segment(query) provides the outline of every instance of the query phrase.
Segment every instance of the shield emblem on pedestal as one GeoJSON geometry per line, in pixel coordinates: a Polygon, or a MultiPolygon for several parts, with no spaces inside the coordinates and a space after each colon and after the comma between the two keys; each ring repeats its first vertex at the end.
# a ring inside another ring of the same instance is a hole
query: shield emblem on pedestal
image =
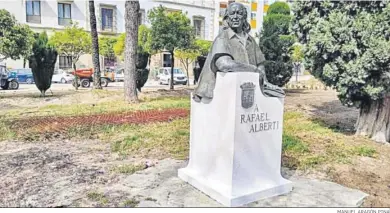
{"type": "Polygon", "coordinates": [[[242,89],[241,98],[241,104],[243,108],[247,109],[253,106],[254,100],[255,89],[255,85],[251,82],[248,82],[243,84],[239,87],[242,89]]]}

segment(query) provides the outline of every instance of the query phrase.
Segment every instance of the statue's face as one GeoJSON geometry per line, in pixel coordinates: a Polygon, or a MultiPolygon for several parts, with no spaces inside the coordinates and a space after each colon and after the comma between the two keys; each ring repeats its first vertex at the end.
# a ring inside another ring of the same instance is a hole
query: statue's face
{"type": "Polygon", "coordinates": [[[241,32],[243,28],[243,24],[245,20],[245,8],[241,5],[232,3],[232,4],[228,9],[228,23],[230,27],[231,28],[236,32],[241,32]]]}

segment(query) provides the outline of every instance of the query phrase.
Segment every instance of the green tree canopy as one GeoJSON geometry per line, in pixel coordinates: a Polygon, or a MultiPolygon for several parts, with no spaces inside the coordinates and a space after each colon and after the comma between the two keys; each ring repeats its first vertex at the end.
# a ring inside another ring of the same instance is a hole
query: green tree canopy
{"type": "MultiPolygon", "coordinates": [[[[189,65],[193,63],[197,58],[199,56],[206,56],[208,53],[211,47],[211,41],[209,41],[201,39],[195,39],[193,43],[190,48],[184,49],[179,49],[175,50],[175,55],[179,60],[184,67],[187,73],[187,77],[189,77],[189,65]]],[[[189,80],[188,83],[189,85],[189,80]]]]}
{"type": "Polygon", "coordinates": [[[271,5],[270,8],[275,8],[271,10],[272,11],[267,13],[266,17],[264,18],[263,29],[260,34],[260,40],[259,44],[260,48],[264,54],[266,60],[265,65],[266,72],[267,78],[269,82],[276,85],[281,86],[285,85],[290,79],[293,71],[293,67],[289,52],[291,47],[294,42],[294,37],[290,33],[289,29],[290,23],[291,18],[288,5],[283,2],[276,2],[271,5]],[[288,12],[284,11],[288,8],[288,12]]]}
{"type": "Polygon", "coordinates": [[[304,50],[306,66],[310,69],[313,75],[338,91],[338,95],[341,102],[349,106],[356,106],[361,109],[359,119],[356,126],[358,134],[368,135],[378,141],[390,141],[389,113],[390,101],[389,93],[390,89],[390,5],[383,1],[358,1],[348,2],[342,1],[338,2],[322,1],[304,1],[295,3],[293,9],[294,15],[292,28],[298,38],[300,43],[304,44],[304,50]]]}
{"type": "Polygon", "coordinates": [[[196,39],[195,42],[195,48],[199,51],[200,55],[207,56],[207,55],[210,50],[212,42],[207,40],[200,39],[196,39]]]}
{"type": "MultiPolygon", "coordinates": [[[[190,48],[192,49],[188,49],[180,50],[182,49],[175,50],[175,54],[176,58],[178,58],[181,64],[183,65],[188,77],[189,77],[189,67],[197,58],[201,53],[196,49],[194,48],[190,48]]],[[[189,86],[189,81],[187,83],[189,86]]]]}
{"type": "Polygon", "coordinates": [[[168,12],[163,6],[159,6],[149,11],[148,16],[149,20],[151,23],[151,49],[158,51],[167,51],[172,52],[176,49],[185,49],[190,48],[195,37],[193,30],[190,19],[184,13],[180,12],[168,12]]]}
{"type": "Polygon", "coordinates": [[[50,44],[54,45],[60,55],[69,56],[72,58],[73,67],[75,70],[75,64],[79,59],[81,55],[87,54],[91,52],[92,45],[90,35],[81,27],[79,27],[77,23],[72,23],[72,25],[68,26],[62,31],[55,31],[53,36],[50,39],[50,44]]]}
{"type": "Polygon", "coordinates": [[[126,35],[127,34],[123,33],[117,38],[116,44],[115,42],[113,49],[114,47],[114,54],[122,58],[120,59],[122,60],[125,58],[123,57],[125,46],[125,41],[126,35]]]}
{"type": "Polygon", "coordinates": [[[0,9],[0,61],[5,59],[10,58],[14,60],[20,59],[22,57],[28,57],[31,53],[32,44],[34,41],[33,33],[27,25],[19,24],[16,20],[14,16],[10,14],[6,9],[0,9]]]}
{"type": "Polygon", "coordinates": [[[115,37],[110,37],[103,36],[99,37],[99,54],[106,57],[110,58],[115,56],[114,47],[114,46],[117,42],[117,38],[115,37]]]}
{"type": "Polygon", "coordinates": [[[294,9],[296,16],[293,20],[293,29],[297,35],[301,43],[305,44],[304,49],[307,65],[310,69],[313,75],[320,79],[329,86],[333,86],[340,92],[339,96],[342,102],[348,105],[354,105],[359,106],[362,101],[376,100],[383,97],[390,90],[390,85],[387,83],[390,79],[387,73],[389,73],[390,51],[389,34],[388,30],[390,26],[390,7],[379,2],[365,2],[343,3],[325,1],[324,3],[316,2],[302,2],[296,3],[294,9]]]}
{"type": "Polygon", "coordinates": [[[304,54],[302,45],[300,44],[294,44],[292,48],[292,51],[291,58],[293,62],[302,62],[304,58],[304,54]]]}
{"type": "MultiPolygon", "coordinates": [[[[149,20],[151,23],[150,42],[150,46],[152,50],[157,52],[164,51],[168,51],[171,55],[171,75],[170,79],[173,79],[174,64],[175,54],[175,50],[187,50],[192,48],[194,43],[195,36],[193,27],[191,25],[191,21],[186,15],[186,14],[179,11],[177,12],[168,12],[163,6],[159,6],[149,11],[148,16],[149,20]]],[[[170,89],[173,89],[173,81],[170,80],[170,89]]]]}
{"type": "Polygon", "coordinates": [[[269,8],[268,7],[267,15],[276,14],[290,15],[290,9],[289,5],[284,2],[276,2],[272,4],[271,4],[269,8]]]}
{"type": "Polygon", "coordinates": [[[153,52],[151,48],[151,29],[149,28],[145,25],[141,25],[139,26],[138,41],[138,51],[142,53],[147,53],[151,54],[153,52]]]}
{"type": "MultiPolygon", "coordinates": [[[[138,35],[138,53],[144,54],[145,53],[152,54],[153,52],[150,45],[151,45],[150,40],[151,42],[150,32],[150,28],[149,28],[145,25],[141,25],[139,26],[138,35]]],[[[114,51],[115,55],[119,56],[123,59],[124,50],[125,46],[125,42],[126,34],[124,33],[118,37],[116,42],[114,45],[114,51]]]]}

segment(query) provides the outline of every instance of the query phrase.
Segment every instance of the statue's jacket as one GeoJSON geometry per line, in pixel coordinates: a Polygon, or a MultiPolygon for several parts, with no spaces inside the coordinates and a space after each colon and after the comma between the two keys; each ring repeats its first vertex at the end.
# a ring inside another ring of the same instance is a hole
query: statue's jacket
{"type": "MultiPolygon", "coordinates": [[[[224,28],[216,38],[213,43],[210,51],[207,57],[206,61],[199,78],[199,83],[197,88],[195,89],[194,94],[202,98],[213,99],[213,91],[215,87],[216,81],[216,73],[221,70],[216,67],[216,63],[217,59],[223,56],[228,56],[232,58],[235,62],[240,62],[244,64],[250,64],[257,67],[265,61],[264,56],[259,47],[255,41],[253,37],[248,34],[246,40],[241,40],[231,28],[224,28]]],[[[233,72],[235,70],[230,70],[233,72]]]]}

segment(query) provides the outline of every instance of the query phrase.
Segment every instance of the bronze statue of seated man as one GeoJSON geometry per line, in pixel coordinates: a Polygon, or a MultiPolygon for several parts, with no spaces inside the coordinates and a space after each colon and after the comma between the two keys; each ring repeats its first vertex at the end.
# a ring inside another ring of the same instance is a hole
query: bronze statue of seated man
{"type": "Polygon", "coordinates": [[[268,82],[266,78],[265,71],[263,63],[265,60],[264,56],[253,37],[248,34],[250,31],[250,26],[247,20],[247,12],[245,7],[240,3],[231,3],[228,7],[224,16],[224,25],[221,31],[213,43],[200,76],[198,86],[195,90],[193,99],[198,102],[203,98],[212,99],[216,81],[216,72],[258,72],[260,77],[259,79],[261,90],[265,96],[272,97],[284,97],[285,95],[284,91],[279,87],[268,82]]]}

